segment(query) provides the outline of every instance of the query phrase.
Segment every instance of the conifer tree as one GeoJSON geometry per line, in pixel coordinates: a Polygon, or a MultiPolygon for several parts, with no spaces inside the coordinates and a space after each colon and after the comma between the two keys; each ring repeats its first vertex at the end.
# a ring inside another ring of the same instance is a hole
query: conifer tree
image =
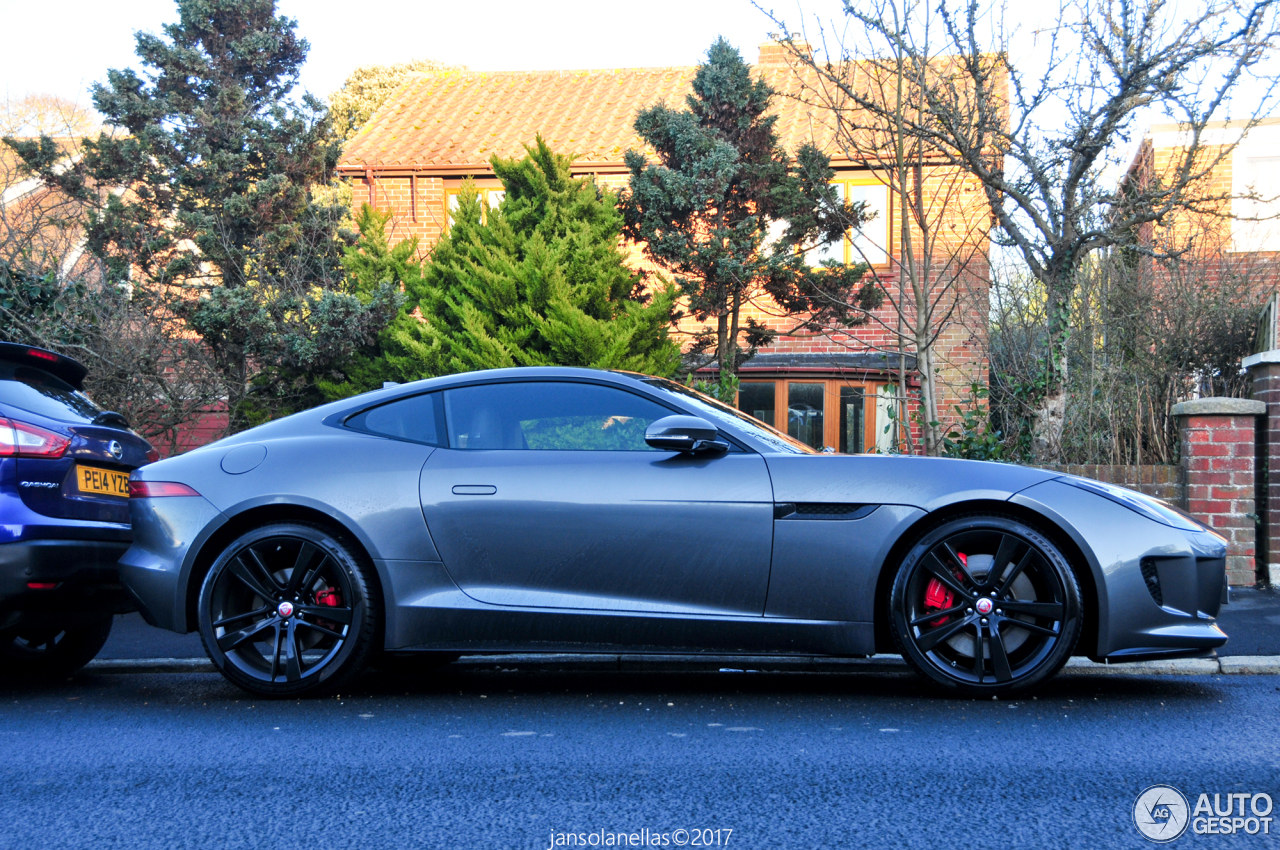
{"type": "Polygon", "coordinates": [[[388,358],[400,381],[485,368],[556,365],[630,370],[668,376],[679,366],[680,349],[668,336],[677,292],[667,283],[646,294],[641,276],[627,267],[619,242],[623,222],[612,194],[587,179],[571,177],[571,159],[552,152],[540,137],[521,160],[495,157],[490,164],[507,192],[498,208],[486,208],[472,187],[462,191],[448,231],[435,248],[419,282],[405,278],[409,303],[387,333],[392,343],[388,358]],[[423,319],[411,315],[415,305],[423,319]]]}
{"type": "Polygon", "coordinates": [[[866,311],[879,305],[879,292],[870,281],[863,283],[866,265],[829,262],[814,270],[805,260],[805,250],[843,239],[847,229],[863,223],[862,206],[845,204],[829,181],[834,174],[825,155],[813,145],[801,146],[793,159],[780,145],[775,129],[776,117],[766,114],[774,92],[764,81],[751,79],[751,68],[722,37],[713,44],[695,76],[685,111],[659,105],[640,112],[634,127],[657,154],[659,162],[649,163],[643,153],[629,149],[624,158],[631,173],[629,190],[623,200],[628,236],[645,243],[648,258],[673,274],[695,319],[715,321],[700,334],[691,353],[713,350],[725,396],[732,396],[739,364],[777,333],[751,319],[741,322],[741,311],[750,299],[764,296],[785,314],[801,316],[797,327],[862,324],[866,311]]]}
{"type": "Polygon", "coordinates": [[[111,283],[129,283],[136,297],[171,298],[165,306],[181,324],[179,336],[198,335],[213,353],[234,429],[295,409],[312,394],[313,377],[373,338],[395,313],[397,294],[389,287],[364,298],[346,289],[341,264],[347,236],[338,230],[346,211],[313,195],[330,180],[341,146],[331,135],[326,111],[314,96],[294,92],[308,48],[293,20],[277,14],[275,0],[178,0],[178,20],[158,35],[140,32],[135,38],[142,71],[110,70],[105,83],[93,86],[93,104],[115,130],[84,141],[81,156],[69,169],[52,139],[12,144],[34,172],[93,208],[86,225],[87,248],[105,264],[111,283]]]}

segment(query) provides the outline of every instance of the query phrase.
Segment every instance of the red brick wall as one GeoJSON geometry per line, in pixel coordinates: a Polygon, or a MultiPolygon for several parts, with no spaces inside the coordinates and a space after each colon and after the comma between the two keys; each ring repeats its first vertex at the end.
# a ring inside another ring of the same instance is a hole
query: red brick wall
{"type": "Polygon", "coordinates": [[[168,457],[198,448],[220,438],[226,434],[229,422],[228,414],[224,407],[220,406],[205,411],[193,422],[178,430],[174,439],[156,438],[150,441],[163,457],[168,457]]]}
{"type": "Polygon", "coordinates": [[[1251,586],[1256,583],[1255,457],[1256,413],[1244,411],[1257,403],[1238,399],[1202,399],[1175,405],[1174,414],[1179,416],[1182,460],[1186,478],[1186,510],[1229,540],[1227,570],[1231,584],[1251,586]]]}

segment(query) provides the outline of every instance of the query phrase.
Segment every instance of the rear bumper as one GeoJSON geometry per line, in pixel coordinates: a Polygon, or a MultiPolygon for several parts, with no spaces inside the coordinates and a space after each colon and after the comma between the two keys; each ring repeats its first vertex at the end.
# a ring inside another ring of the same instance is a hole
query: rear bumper
{"type": "Polygon", "coordinates": [[[122,541],[67,539],[34,539],[0,544],[0,620],[13,619],[12,612],[35,613],[125,613],[135,609],[121,583],[117,561],[130,545],[122,541]],[[31,588],[33,584],[54,585],[50,588],[31,588]]]}
{"type": "Polygon", "coordinates": [[[187,622],[188,586],[195,553],[226,518],[204,497],[179,497],[175,498],[133,498],[130,504],[134,538],[133,545],[121,556],[120,575],[144,619],[151,625],[182,633],[192,630],[196,624],[187,622]]]}

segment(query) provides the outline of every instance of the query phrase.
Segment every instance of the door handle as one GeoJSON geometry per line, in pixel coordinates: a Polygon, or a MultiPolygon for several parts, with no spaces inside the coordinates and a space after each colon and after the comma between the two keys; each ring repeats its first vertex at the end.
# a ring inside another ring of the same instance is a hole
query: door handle
{"type": "Polygon", "coordinates": [[[452,490],[453,495],[491,495],[496,494],[496,487],[492,485],[453,485],[452,490]]]}

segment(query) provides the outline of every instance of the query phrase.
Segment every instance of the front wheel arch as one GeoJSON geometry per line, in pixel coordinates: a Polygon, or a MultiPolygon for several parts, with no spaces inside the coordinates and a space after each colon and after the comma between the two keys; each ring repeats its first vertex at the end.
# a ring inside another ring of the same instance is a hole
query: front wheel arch
{"type": "Polygon", "coordinates": [[[1005,501],[979,500],[950,505],[920,517],[899,536],[881,566],[876,582],[874,613],[875,652],[894,654],[898,651],[889,627],[890,607],[890,593],[895,575],[907,553],[915,543],[934,528],[961,515],[978,513],[1006,515],[1030,526],[1048,538],[1066,557],[1080,587],[1084,624],[1077,643],[1077,653],[1086,655],[1097,651],[1099,610],[1097,581],[1092,564],[1071,535],[1049,518],[1025,506],[1005,501]]]}

